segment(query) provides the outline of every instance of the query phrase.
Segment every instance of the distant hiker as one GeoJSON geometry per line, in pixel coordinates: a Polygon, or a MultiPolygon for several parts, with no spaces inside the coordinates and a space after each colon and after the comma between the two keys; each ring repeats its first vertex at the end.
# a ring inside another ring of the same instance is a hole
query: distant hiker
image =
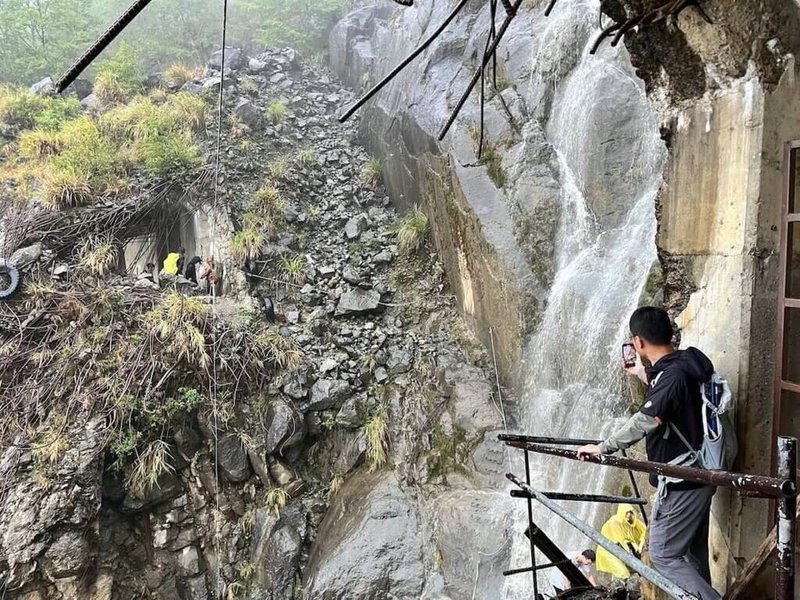
{"type": "MultiPolygon", "coordinates": [[[[574,553],[572,561],[575,566],[580,570],[593,586],[596,586],[596,582],[592,572],[592,568],[596,560],[596,555],[594,551],[590,549],[586,549],[579,553],[574,553]]],[[[549,568],[549,581],[553,588],[556,596],[566,590],[570,589],[571,585],[566,576],[557,568],[549,568]]]]}
{"type": "Polygon", "coordinates": [[[198,265],[202,261],[201,257],[197,256],[193,256],[186,268],[185,277],[196,285],[199,284],[197,271],[198,265]]]}
{"type": "MultiPolygon", "coordinates": [[[[647,529],[643,522],[639,520],[633,505],[627,504],[620,504],[615,515],[606,521],[601,530],[602,535],[636,557],[640,559],[647,529]]],[[[598,546],[597,551],[597,571],[606,572],[619,579],[628,579],[632,574],[624,563],[602,547],[598,546]]]]}
{"type": "Polygon", "coordinates": [[[161,273],[167,276],[176,277],[180,271],[179,270],[179,264],[181,260],[181,255],[177,252],[170,252],[163,262],[162,270],[161,273]]]}
{"type": "Polygon", "coordinates": [[[148,279],[152,281],[154,278],[155,264],[149,261],[146,265],[144,270],[138,275],[137,279],[148,279]]]}
{"type": "Polygon", "coordinates": [[[146,264],[145,269],[138,274],[134,287],[140,288],[159,289],[159,283],[155,275],[155,264],[151,262],[146,264]]]}
{"type": "MultiPolygon", "coordinates": [[[[625,369],[629,374],[638,376],[649,386],[643,405],[620,429],[599,445],[585,445],[578,450],[578,457],[600,454],[610,454],[630,446],[645,437],[648,460],[662,463],[685,464],[693,459],[694,453],[687,451],[687,444],[699,449],[704,439],[701,385],[710,379],[714,371],[712,362],[698,349],[677,350],[671,345],[673,334],[670,319],[664,310],[653,307],[643,307],[636,310],[630,318],[630,330],[637,355],[637,365],[625,369]],[[642,360],[652,365],[645,368],[642,360]]],[[[720,600],[720,595],[712,588],[708,558],[709,514],[715,487],[650,475],[650,483],[658,489],[650,524],[649,552],[654,567],[688,592],[704,600],[720,600]]]]}
{"type": "Polygon", "coordinates": [[[217,276],[215,268],[215,262],[213,256],[207,256],[206,259],[201,268],[200,275],[200,279],[205,281],[204,287],[208,294],[213,294],[217,280],[217,276]]]}

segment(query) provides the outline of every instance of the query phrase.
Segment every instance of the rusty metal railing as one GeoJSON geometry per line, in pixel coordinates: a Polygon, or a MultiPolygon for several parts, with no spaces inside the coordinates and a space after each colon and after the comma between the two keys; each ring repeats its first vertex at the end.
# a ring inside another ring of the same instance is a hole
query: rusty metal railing
{"type": "MultiPolygon", "coordinates": [[[[732,489],[749,497],[777,500],[778,506],[777,514],[775,600],[794,600],[795,558],[794,552],[797,521],[797,438],[782,436],[777,441],[778,467],[776,477],[700,469],[606,455],[583,456],[585,462],[625,469],[632,475],[633,471],[678,478],[707,485],[732,489]]],[[[695,597],[677,586],[666,577],[619,548],[609,548],[612,544],[598,532],[554,502],[556,498],[564,500],[577,499],[577,495],[560,492],[542,492],[531,487],[529,460],[530,452],[579,461],[577,451],[555,446],[572,446],[596,442],[592,440],[576,440],[500,434],[499,439],[511,447],[523,450],[525,454],[526,477],[524,482],[511,473],[506,476],[522,490],[513,490],[511,496],[527,498],[529,519],[533,528],[531,500],[535,500],[568,522],[674,598],[687,600],[695,597]]],[[[624,498],[582,495],[582,499],[590,502],[621,500],[642,505],[641,498],[624,498]]],[[[538,592],[534,574],[541,568],[536,566],[535,550],[531,541],[532,571],[534,575],[534,590],[538,592]]],[[[526,571],[518,568],[515,572],[526,571]]]]}

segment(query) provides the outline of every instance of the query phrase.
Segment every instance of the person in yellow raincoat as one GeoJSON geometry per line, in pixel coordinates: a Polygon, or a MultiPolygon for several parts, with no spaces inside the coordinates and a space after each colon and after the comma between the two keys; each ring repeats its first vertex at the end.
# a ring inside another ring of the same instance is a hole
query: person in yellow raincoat
{"type": "MultiPolygon", "coordinates": [[[[627,504],[620,504],[615,515],[606,521],[601,530],[602,535],[611,541],[617,544],[625,550],[639,557],[644,543],[647,527],[637,516],[633,505],[627,504]]],[[[597,570],[608,573],[617,578],[626,579],[630,577],[631,573],[625,564],[606,550],[598,546],[596,566],[597,570]]]]}
{"type": "Polygon", "coordinates": [[[164,275],[169,275],[176,276],[180,272],[180,268],[181,256],[179,252],[170,252],[164,260],[164,265],[161,271],[164,275]]]}

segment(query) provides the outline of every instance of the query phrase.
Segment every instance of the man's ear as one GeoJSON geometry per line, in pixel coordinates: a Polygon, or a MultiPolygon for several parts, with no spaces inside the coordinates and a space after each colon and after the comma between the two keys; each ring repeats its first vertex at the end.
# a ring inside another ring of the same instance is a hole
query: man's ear
{"type": "Polygon", "coordinates": [[[640,354],[644,352],[644,346],[645,346],[643,338],[639,336],[633,336],[633,343],[635,350],[640,353],[640,354]]]}

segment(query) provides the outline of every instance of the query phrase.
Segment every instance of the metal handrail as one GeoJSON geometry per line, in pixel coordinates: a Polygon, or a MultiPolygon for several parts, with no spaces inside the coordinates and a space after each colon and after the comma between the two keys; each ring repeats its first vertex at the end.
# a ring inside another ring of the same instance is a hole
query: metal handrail
{"type": "Polygon", "coordinates": [[[520,442],[505,442],[509,446],[541,454],[551,455],[574,460],[622,468],[634,471],[671,477],[712,486],[730,488],[763,497],[776,498],[785,498],[794,497],[797,493],[797,486],[794,480],[757,475],[708,470],[626,458],[617,457],[610,455],[592,455],[579,459],[576,451],[553,447],[540,444],[520,442]]]}
{"type": "MultiPolygon", "coordinates": [[[[794,554],[797,519],[797,437],[778,436],[778,468],[776,477],[716,471],[603,455],[584,455],[579,457],[577,452],[530,441],[543,439],[530,436],[511,436],[503,434],[499,438],[511,447],[522,449],[525,453],[526,483],[510,473],[506,476],[524,491],[511,496],[524,497],[528,503],[529,520],[532,524],[530,503],[532,498],[547,507],[639,573],[675,598],[686,600],[694,597],[671,582],[664,576],[614,545],[597,531],[557,504],[548,496],[554,493],[535,490],[530,485],[528,453],[532,452],[608,466],[683,480],[713,486],[734,489],[743,495],[778,500],[777,522],[775,600],[794,600],[795,560],[794,554]]],[[[575,445],[586,440],[545,438],[560,445],[575,445]]],[[[536,572],[535,555],[532,547],[533,571],[536,572]]]]}

